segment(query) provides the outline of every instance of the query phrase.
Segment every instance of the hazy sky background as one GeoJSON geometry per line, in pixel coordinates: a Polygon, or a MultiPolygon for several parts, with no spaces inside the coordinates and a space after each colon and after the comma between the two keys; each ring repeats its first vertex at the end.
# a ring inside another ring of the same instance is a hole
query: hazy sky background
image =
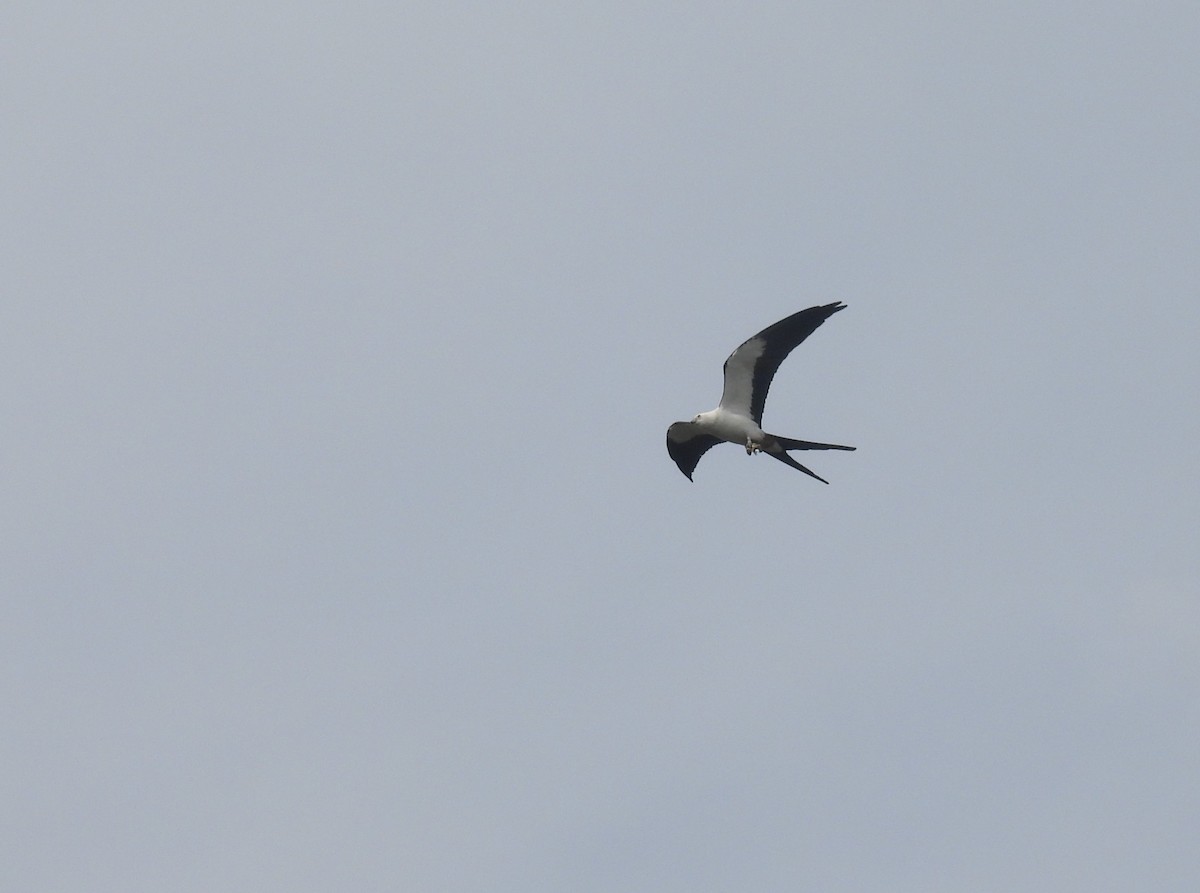
{"type": "Polygon", "coordinates": [[[0,887],[16,891],[544,891],[692,893],[696,891],[1197,891],[1200,877],[1200,8],[1194,3],[47,3],[9,6],[0,29],[2,532],[0,887]],[[756,330],[803,307],[838,300],[849,304],[783,365],[766,408],[766,428],[783,435],[858,445],[858,452],[809,454],[830,486],[730,446],[710,452],[689,484],[665,453],[666,425],[716,405],[725,354],[756,330]]]}

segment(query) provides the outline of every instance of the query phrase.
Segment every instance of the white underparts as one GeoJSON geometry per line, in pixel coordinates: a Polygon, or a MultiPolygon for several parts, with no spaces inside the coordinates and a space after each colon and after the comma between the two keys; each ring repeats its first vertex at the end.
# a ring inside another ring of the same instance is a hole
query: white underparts
{"type": "Polygon", "coordinates": [[[759,425],[750,417],[718,407],[718,408],[698,415],[693,423],[701,430],[724,441],[746,446],[748,453],[760,450],[765,434],[759,425]]]}

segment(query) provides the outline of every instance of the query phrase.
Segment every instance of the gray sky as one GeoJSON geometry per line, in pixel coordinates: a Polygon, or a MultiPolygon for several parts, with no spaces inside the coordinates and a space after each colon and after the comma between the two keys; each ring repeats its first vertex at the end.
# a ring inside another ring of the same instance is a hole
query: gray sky
{"type": "Polygon", "coordinates": [[[489,4],[482,3],[19,4],[4,14],[0,378],[4,406],[0,655],[4,713],[0,886],[28,891],[825,891],[1195,891],[1200,883],[1200,412],[1200,66],[1200,8],[1192,3],[489,4]],[[689,485],[664,451],[666,425],[716,405],[725,354],[757,329],[805,306],[839,300],[849,304],[782,366],[766,409],[768,431],[860,447],[808,457],[830,486],[729,446],[709,453],[689,485]]]}

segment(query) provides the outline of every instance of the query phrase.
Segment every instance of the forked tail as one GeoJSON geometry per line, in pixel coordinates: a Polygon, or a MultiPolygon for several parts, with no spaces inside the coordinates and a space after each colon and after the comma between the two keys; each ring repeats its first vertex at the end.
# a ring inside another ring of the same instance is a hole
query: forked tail
{"type": "Polygon", "coordinates": [[[857,448],[851,446],[812,442],[792,439],[779,436],[774,436],[775,440],[786,450],[843,450],[852,451],[857,448]]]}
{"type": "Polygon", "coordinates": [[[824,483],[829,484],[826,480],[792,458],[785,450],[855,450],[856,447],[798,440],[777,436],[769,435],[781,449],[776,451],[769,446],[765,451],[770,456],[824,483]]]}
{"type": "Polygon", "coordinates": [[[784,463],[803,472],[819,481],[828,484],[828,481],[816,474],[808,468],[791,458],[786,452],[781,451],[779,452],[767,452],[767,454],[784,463]]]}

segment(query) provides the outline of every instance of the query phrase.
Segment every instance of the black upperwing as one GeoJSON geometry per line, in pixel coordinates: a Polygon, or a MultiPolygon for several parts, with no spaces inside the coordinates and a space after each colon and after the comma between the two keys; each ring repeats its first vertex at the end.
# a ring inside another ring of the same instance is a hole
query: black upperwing
{"type": "Polygon", "coordinates": [[[695,469],[704,453],[722,441],[713,435],[694,433],[694,426],[689,422],[676,422],[669,427],[666,440],[669,454],[686,477],[691,481],[695,469]]]}
{"type": "Polygon", "coordinates": [[[844,304],[837,302],[831,304],[807,308],[771,325],[744,342],[730,354],[724,365],[724,389],[721,401],[722,407],[747,414],[760,426],[767,393],[774,376],[783,360],[827,319],[835,313],[845,308],[844,304]]]}

